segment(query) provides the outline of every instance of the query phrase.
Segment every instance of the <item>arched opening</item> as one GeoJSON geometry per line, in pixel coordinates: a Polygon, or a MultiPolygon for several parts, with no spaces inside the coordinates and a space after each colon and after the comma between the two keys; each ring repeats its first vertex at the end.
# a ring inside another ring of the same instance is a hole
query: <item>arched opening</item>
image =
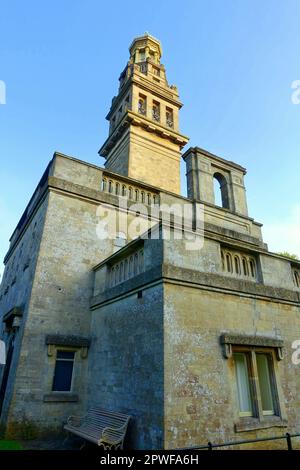
{"type": "Polygon", "coordinates": [[[250,267],[250,272],[252,277],[254,278],[256,276],[256,272],[254,260],[250,259],[249,263],[250,267]]]}
{"type": "Polygon", "coordinates": [[[134,258],[134,275],[137,275],[138,273],[138,266],[139,268],[138,259],[138,253],[135,253],[134,258]]]}
{"type": "Polygon", "coordinates": [[[239,275],[241,274],[241,269],[240,260],[238,256],[235,256],[234,259],[235,273],[239,275]]]}
{"type": "Polygon", "coordinates": [[[114,267],[112,267],[111,272],[111,286],[114,286],[115,284],[115,271],[114,267]]]}
{"type": "Polygon", "coordinates": [[[226,255],[226,267],[228,272],[232,272],[233,271],[232,266],[232,258],[230,254],[228,252],[226,255]]]}
{"type": "Polygon", "coordinates": [[[214,187],[215,205],[228,209],[230,209],[229,203],[228,184],[226,177],[220,173],[216,172],[213,176],[214,182],[214,187]]]}
{"type": "Polygon", "coordinates": [[[139,271],[140,273],[144,271],[144,254],[143,250],[140,250],[139,253],[139,271]]]}
{"type": "Polygon", "coordinates": [[[107,189],[107,180],[104,178],[103,177],[101,188],[102,191],[106,191],[107,189]]]}
{"type": "Polygon", "coordinates": [[[300,287],[300,276],[298,272],[296,271],[294,271],[295,286],[296,285],[298,287],[300,287]]]}
{"type": "Polygon", "coordinates": [[[225,260],[224,253],[222,250],[221,255],[222,269],[224,272],[225,270],[225,260]]]}
{"type": "Polygon", "coordinates": [[[243,266],[243,272],[244,276],[249,276],[248,263],[246,258],[243,258],[242,262],[243,266]]]}
{"type": "Polygon", "coordinates": [[[119,279],[121,283],[124,279],[124,265],[123,260],[120,264],[120,274],[119,279]]]}
{"type": "Polygon", "coordinates": [[[124,280],[127,280],[128,278],[128,259],[126,259],[124,263],[124,280]]]}
{"type": "Polygon", "coordinates": [[[131,255],[129,259],[129,277],[130,279],[133,275],[133,256],[131,255]]]}

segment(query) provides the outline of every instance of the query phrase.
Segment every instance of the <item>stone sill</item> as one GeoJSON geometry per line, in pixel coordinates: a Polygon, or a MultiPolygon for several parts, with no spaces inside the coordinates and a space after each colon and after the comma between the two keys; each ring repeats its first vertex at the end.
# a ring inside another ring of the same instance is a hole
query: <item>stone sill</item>
{"type": "Polygon", "coordinates": [[[43,397],[43,402],[78,402],[79,400],[78,394],[74,393],[66,392],[51,392],[53,393],[45,394],[43,397]]]}
{"type": "Polygon", "coordinates": [[[287,420],[284,420],[277,416],[275,417],[268,417],[261,421],[256,418],[240,418],[240,420],[234,424],[235,432],[243,432],[269,428],[274,427],[287,427],[287,420]]]}

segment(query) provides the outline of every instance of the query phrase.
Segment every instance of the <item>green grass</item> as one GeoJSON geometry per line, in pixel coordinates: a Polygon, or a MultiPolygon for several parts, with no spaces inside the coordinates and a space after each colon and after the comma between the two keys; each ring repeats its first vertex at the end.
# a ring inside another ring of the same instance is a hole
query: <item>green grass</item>
{"type": "Polygon", "coordinates": [[[16,441],[8,440],[0,440],[0,451],[3,450],[22,450],[23,448],[21,445],[21,444],[16,441]]]}

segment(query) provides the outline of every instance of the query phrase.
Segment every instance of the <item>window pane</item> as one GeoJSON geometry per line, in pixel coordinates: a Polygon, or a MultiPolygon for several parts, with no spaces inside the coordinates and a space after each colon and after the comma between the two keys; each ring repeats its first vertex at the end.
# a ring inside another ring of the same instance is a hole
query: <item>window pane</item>
{"type": "Polygon", "coordinates": [[[269,364],[268,355],[264,354],[257,353],[256,356],[259,384],[262,404],[263,414],[274,414],[274,406],[271,386],[269,364]]]}
{"type": "Polygon", "coordinates": [[[73,361],[69,360],[60,360],[59,358],[56,362],[54,377],[52,390],[55,391],[70,391],[71,389],[72,378],[73,366],[73,361]]]}
{"type": "Polygon", "coordinates": [[[57,358],[65,359],[69,359],[73,360],[74,358],[74,354],[76,354],[72,351],[57,351],[57,358]]]}
{"type": "Polygon", "coordinates": [[[247,362],[247,358],[246,354],[240,353],[235,353],[234,358],[236,374],[237,385],[239,402],[240,414],[246,416],[252,416],[253,412],[251,396],[249,378],[248,367],[247,362]]]}

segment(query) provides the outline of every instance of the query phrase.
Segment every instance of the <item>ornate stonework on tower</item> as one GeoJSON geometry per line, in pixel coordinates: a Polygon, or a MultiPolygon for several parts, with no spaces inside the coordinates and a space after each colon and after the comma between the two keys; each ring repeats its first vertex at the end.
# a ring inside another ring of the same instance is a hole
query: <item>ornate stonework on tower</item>
{"type": "Polygon", "coordinates": [[[177,87],[168,85],[164,66],[160,62],[162,51],[160,42],[146,32],[144,36],[135,38],[130,46],[130,59],[119,79],[120,83],[118,95],[113,98],[111,108],[106,118],[110,122],[109,137],[101,148],[99,154],[106,158],[106,168],[115,172],[175,193],[180,193],[180,169],[181,149],[188,142],[188,138],[179,132],[178,114],[182,104],[179,100],[177,87]]]}

